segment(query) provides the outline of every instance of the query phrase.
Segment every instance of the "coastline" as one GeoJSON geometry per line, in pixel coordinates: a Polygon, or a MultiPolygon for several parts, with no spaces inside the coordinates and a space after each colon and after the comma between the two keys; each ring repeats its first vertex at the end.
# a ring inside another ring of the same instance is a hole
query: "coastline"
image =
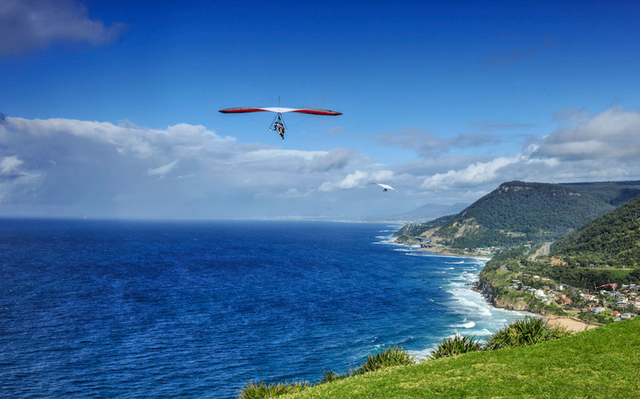
{"type": "MultiPolygon", "coordinates": [[[[496,309],[502,309],[512,311],[523,311],[537,315],[545,319],[549,325],[556,327],[563,328],[570,332],[574,333],[596,328],[601,324],[594,323],[590,323],[571,317],[543,314],[527,308],[526,306],[523,307],[496,301],[497,296],[493,286],[487,284],[482,287],[479,279],[475,282],[470,284],[473,290],[478,292],[483,295],[489,304],[496,309]]],[[[444,248],[438,248],[438,250],[420,248],[420,250],[430,252],[435,256],[451,256],[456,257],[480,259],[488,262],[492,258],[485,256],[479,256],[471,254],[463,254],[451,252],[444,248]]]]}
{"type": "MultiPolygon", "coordinates": [[[[461,253],[450,251],[445,248],[432,249],[420,247],[421,248],[415,248],[421,251],[429,252],[436,256],[447,256],[467,258],[478,259],[488,261],[491,259],[491,256],[484,256],[476,254],[466,253],[461,253]]],[[[405,245],[407,244],[402,244],[405,245]]]]}
{"type": "Polygon", "coordinates": [[[519,306],[509,303],[499,301],[495,300],[497,295],[494,295],[494,289],[492,286],[484,285],[481,290],[479,281],[471,288],[483,295],[489,304],[495,308],[499,308],[507,310],[518,311],[522,311],[534,314],[545,319],[550,326],[563,328],[570,332],[575,333],[599,327],[601,324],[593,323],[589,323],[572,317],[544,314],[527,308],[525,304],[520,304],[525,306],[519,306]]]}
{"type": "Polygon", "coordinates": [[[589,323],[572,317],[553,315],[539,312],[535,310],[529,309],[526,303],[522,301],[516,304],[509,302],[499,300],[497,291],[490,281],[478,281],[474,284],[473,289],[483,295],[487,301],[491,306],[508,310],[521,311],[529,312],[545,319],[549,325],[557,327],[564,328],[568,331],[574,333],[589,330],[600,326],[600,324],[594,323],[589,323]]]}
{"type": "MultiPolygon", "coordinates": [[[[492,257],[487,255],[474,253],[458,253],[454,250],[450,251],[446,248],[441,247],[428,249],[404,243],[392,239],[388,242],[403,247],[410,251],[414,251],[425,257],[448,258],[455,264],[467,264],[466,268],[474,268],[465,270],[462,266],[443,289],[450,297],[446,301],[451,301],[454,307],[461,310],[464,320],[447,326],[453,328],[453,332],[446,332],[440,339],[448,337],[456,332],[465,333],[481,337],[488,336],[496,330],[513,321],[525,317],[528,313],[509,308],[496,306],[484,295],[475,288],[478,284],[480,271],[492,257]]],[[[430,352],[434,347],[426,347],[421,354],[430,352]]],[[[449,273],[449,266],[437,273],[449,273]]],[[[443,282],[438,285],[445,286],[443,282]]]]}
{"type": "MultiPolygon", "coordinates": [[[[585,322],[572,317],[543,314],[527,308],[525,304],[512,304],[496,300],[498,295],[494,287],[487,281],[481,282],[478,273],[478,279],[472,283],[468,283],[473,291],[480,293],[485,299],[490,307],[503,310],[519,312],[526,312],[541,317],[546,320],[549,325],[565,329],[569,332],[575,333],[597,328],[599,324],[585,322]]],[[[421,247],[416,249],[426,252],[434,256],[454,257],[472,259],[478,259],[487,262],[491,260],[491,256],[482,256],[477,254],[463,253],[459,253],[455,251],[451,251],[447,248],[442,247],[434,248],[427,248],[421,247]]]]}

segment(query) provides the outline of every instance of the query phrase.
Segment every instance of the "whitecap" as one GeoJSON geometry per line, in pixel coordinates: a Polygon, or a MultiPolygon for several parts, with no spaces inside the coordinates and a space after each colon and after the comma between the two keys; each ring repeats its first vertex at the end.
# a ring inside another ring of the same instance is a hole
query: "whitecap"
{"type": "MultiPolygon", "coordinates": [[[[455,295],[455,299],[462,309],[468,312],[473,312],[481,316],[488,317],[493,316],[488,306],[482,303],[477,303],[464,297],[459,295],[455,295]]],[[[450,294],[454,295],[453,293],[450,294]]]]}
{"type": "Polygon", "coordinates": [[[426,348],[428,349],[418,350],[408,350],[407,352],[411,355],[419,359],[420,360],[425,360],[429,358],[431,354],[435,349],[436,348],[426,348]]]}
{"type": "Polygon", "coordinates": [[[454,325],[450,327],[457,328],[472,328],[476,326],[476,323],[472,321],[471,322],[463,323],[465,324],[455,325],[454,325]]]}
{"type": "Polygon", "coordinates": [[[476,336],[488,336],[492,335],[492,332],[485,328],[484,329],[478,330],[472,330],[467,332],[466,335],[476,336]]]}

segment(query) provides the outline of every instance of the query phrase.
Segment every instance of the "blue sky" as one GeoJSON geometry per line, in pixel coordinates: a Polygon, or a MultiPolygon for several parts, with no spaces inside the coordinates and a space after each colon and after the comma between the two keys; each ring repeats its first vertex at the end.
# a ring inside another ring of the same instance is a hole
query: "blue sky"
{"type": "Polygon", "coordinates": [[[424,204],[471,203],[506,181],[566,182],[640,179],[640,5],[636,2],[458,2],[368,1],[271,2],[4,0],[0,6],[0,168],[0,216],[186,219],[234,217],[313,216],[341,217],[386,216],[408,211],[424,204]],[[279,96],[283,107],[325,108],[344,112],[338,117],[284,115],[289,129],[284,141],[268,130],[272,114],[223,115],[216,111],[229,107],[277,106],[279,96]],[[371,181],[387,182],[400,193],[381,193],[371,181]]]}

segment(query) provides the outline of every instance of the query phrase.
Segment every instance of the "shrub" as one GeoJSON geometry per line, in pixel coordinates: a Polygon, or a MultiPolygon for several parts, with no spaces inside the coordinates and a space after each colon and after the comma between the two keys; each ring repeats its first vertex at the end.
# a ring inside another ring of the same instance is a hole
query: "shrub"
{"type": "Polygon", "coordinates": [[[465,353],[477,351],[481,349],[480,342],[475,339],[475,336],[467,337],[469,336],[463,336],[458,333],[453,337],[443,339],[441,343],[437,345],[435,349],[430,356],[431,359],[436,359],[449,356],[453,356],[465,353]]]}
{"type": "Polygon", "coordinates": [[[351,372],[353,375],[358,374],[362,374],[370,371],[374,371],[382,368],[400,365],[415,364],[415,358],[403,349],[402,347],[392,346],[383,351],[377,353],[368,355],[366,360],[358,369],[351,372]]]}
{"type": "Polygon", "coordinates": [[[323,372],[323,377],[319,382],[319,384],[327,383],[330,382],[346,378],[349,376],[349,373],[341,374],[336,373],[335,371],[328,372],[324,371],[326,372],[323,372]]]}
{"type": "Polygon", "coordinates": [[[267,384],[263,381],[256,384],[252,382],[248,383],[238,394],[237,399],[258,399],[269,398],[287,394],[299,392],[311,386],[308,382],[293,382],[287,383],[267,384]]]}
{"type": "Polygon", "coordinates": [[[518,320],[496,331],[487,341],[485,345],[485,349],[490,350],[525,346],[560,338],[566,335],[566,330],[561,328],[549,326],[545,320],[541,318],[526,317],[526,318],[518,320]]]}
{"type": "Polygon", "coordinates": [[[323,372],[324,376],[319,382],[319,384],[330,382],[346,378],[352,376],[363,374],[367,372],[378,370],[387,367],[401,365],[416,364],[416,358],[407,352],[401,347],[393,346],[392,347],[388,347],[383,351],[368,355],[366,360],[358,367],[350,370],[343,374],[338,374],[334,371],[328,372],[323,372]]]}

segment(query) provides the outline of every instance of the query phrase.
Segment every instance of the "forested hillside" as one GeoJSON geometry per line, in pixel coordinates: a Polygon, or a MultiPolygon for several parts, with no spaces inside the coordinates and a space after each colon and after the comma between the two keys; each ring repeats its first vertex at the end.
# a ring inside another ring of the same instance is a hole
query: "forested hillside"
{"type": "Polygon", "coordinates": [[[529,247],[523,246],[499,253],[490,260],[480,273],[478,288],[497,306],[530,311],[573,316],[602,323],[616,321],[615,313],[634,315],[640,313],[638,295],[640,280],[640,195],[616,209],[588,223],[578,230],[561,238],[552,245],[548,255],[539,250],[539,246],[529,247]],[[607,293],[604,287],[617,292],[607,293]]]}
{"type": "Polygon", "coordinates": [[[497,189],[483,197],[458,214],[444,217],[424,224],[405,226],[396,235],[401,242],[405,242],[418,235],[424,241],[454,248],[473,248],[495,246],[509,247],[532,243],[554,240],[567,233],[576,230],[586,223],[614,209],[640,194],[640,181],[560,184],[534,183],[515,181],[501,184],[497,189]]]}
{"type": "Polygon", "coordinates": [[[588,223],[577,231],[562,238],[551,246],[552,255],[564,258],[571,258],[585,265],[591,264],[632,267],[640,265],[640,195],[622,206],[588,223]]]}

